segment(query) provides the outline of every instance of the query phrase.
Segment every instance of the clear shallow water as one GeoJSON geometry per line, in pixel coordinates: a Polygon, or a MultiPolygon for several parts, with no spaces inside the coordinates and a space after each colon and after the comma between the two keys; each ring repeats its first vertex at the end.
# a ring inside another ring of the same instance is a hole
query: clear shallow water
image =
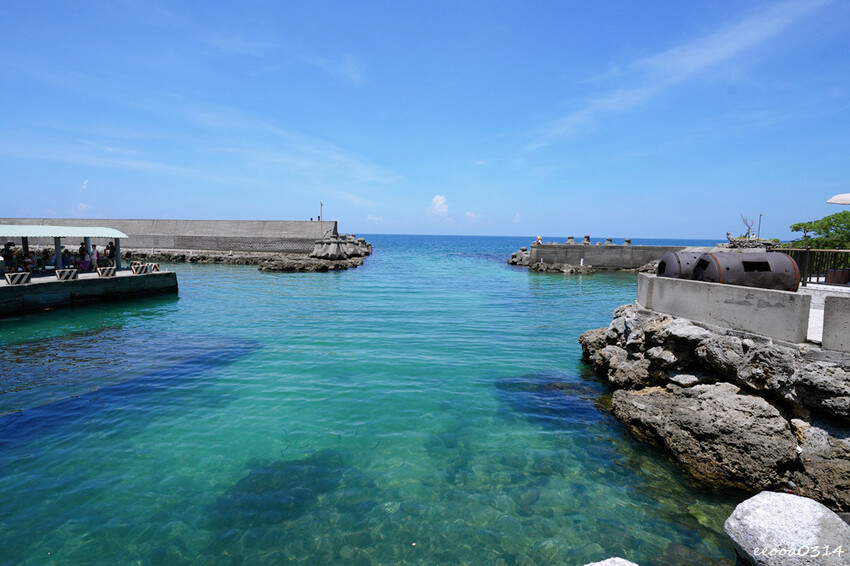
{"type": "Polygon", "coordinates": [[[580,564],[618,555],[642,564],[733,564],[733,552],[721,526],[738,500],[690,487],[663,457],[634,441],[599,405],[606,390],[581,364],[577,338],[584,330],[609,324],[613,309],[635,298],[635,276],[615,273],[585,277],[533,274],[505,265],[506,259],[529,239],[456,237],[370,236],[377,252],[360,268],[337,274],[261,274],[254,267],[178,265],[180,296],[37,314],[4,321],[2,339],[4,362],[0,392],[0,564],[86,563],[323,564],[580,564]]]}

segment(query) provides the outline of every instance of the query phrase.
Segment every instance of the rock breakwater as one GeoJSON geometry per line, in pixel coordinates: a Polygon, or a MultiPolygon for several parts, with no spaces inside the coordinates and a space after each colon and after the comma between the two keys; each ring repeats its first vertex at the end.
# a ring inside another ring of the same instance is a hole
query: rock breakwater
{"type": "Polygon", "coordinates": [[[530,272],[549,273],[576,274],[589,275],[595,273],[595,269],[589,265],[573,265],[566,263],[559,263],[531,262],[531,255],[527,247],[522,247],[521,249],[513,253],[507,263],[515,266],[528,267],[530,272]]]}
{"type": "Polygon", "coordinates": [[[176,263],[191,263],[237,265],[257,265],[261,272],[323,272],[355,268],[363,264],[364,258],[372,253],[373,249],[372,245],[362,238],[357,238],[353,235],[341,235],[316,241],[313,251],[309,254],[266,252],[245,252],[239,251],[221,252],[201,250],[128,250],[121,253],[124,260],[139,260],[149,262],[176,263]]]}
{"type": "Polygon", "coordinates": [[[585,360],[615,388],[612,398],[612,411],[638,438],[665,449],[694,479],[706,484],[755,492],[767,489],[782,490],[814,499],[837,511],[850,511],[850,358],[806,345],[783,343],[753,334],[725,329],[626,305],[617,309],[609,327],[587,331],[579,338],[585,360]]]}

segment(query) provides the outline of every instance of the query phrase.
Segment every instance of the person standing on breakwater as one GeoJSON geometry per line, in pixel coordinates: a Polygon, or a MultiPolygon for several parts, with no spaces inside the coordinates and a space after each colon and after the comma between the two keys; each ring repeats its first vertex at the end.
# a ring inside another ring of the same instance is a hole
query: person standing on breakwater
{"type": "Polygon", "coordinates": [[[78,267],[79,270],[84,272],[89,271],[91,263],[91,256],[83,245],[80,250],[80,254],[79,258],[78,267]]]}
{"type": "Polygon", "coordinates": [[[114,242],[109,242],[106,247],[107,266],[114,266],[115,264],[116,250],[114,242]]]}
{"type": "Polygon", "coordinates": [[[4,261],[5,267],[5,272],[12,272],[15,264],[14,261],[14,252],[12,249],[13,242],[7,242],[4,246],[2,253],[2,257],[4,261]]]}

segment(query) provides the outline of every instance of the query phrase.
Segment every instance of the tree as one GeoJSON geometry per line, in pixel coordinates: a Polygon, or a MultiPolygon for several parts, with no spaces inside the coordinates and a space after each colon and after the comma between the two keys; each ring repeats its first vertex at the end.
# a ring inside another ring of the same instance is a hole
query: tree
{"type": "Polygon", "coordinates": [[[742,214],[741,215],[741,219],[747,229],[745,234],[744,235],[745,238],[749,238],[751,233],[752,227],[754,223],[754,220],[748,218],[742,214]]]}
{"type": "Polygon", "coordinates": [[[850,249],[850,211],[843,211],[814,221],[802,222],[791,225],[790,229],[794,232],[802,232],[802,238],[792,241],[796,246],[829,249],[850,249]]]}

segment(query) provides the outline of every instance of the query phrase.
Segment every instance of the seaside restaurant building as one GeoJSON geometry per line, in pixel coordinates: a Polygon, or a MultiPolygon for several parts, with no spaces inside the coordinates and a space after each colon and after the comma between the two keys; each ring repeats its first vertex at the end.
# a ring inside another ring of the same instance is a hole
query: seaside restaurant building
{"type": "Polygon", "coordinates": [[[43,241],[52,242],[54,247],[55,269],[62,269],[62,248],[61,239],[70,238],[76,241],[83,241],[87,250],[91,251],[91,238],[114,240],[116,250],[115,269],[121,269],[121,260],[120,239],[129,237],[125,234],[115,229],[103,227],[79,227],[44,225],[22,225],[0,224],[0,239],[20,239],[24,254],[29,253],[29,246],[37,241],[40,246],[43,241]]]}

